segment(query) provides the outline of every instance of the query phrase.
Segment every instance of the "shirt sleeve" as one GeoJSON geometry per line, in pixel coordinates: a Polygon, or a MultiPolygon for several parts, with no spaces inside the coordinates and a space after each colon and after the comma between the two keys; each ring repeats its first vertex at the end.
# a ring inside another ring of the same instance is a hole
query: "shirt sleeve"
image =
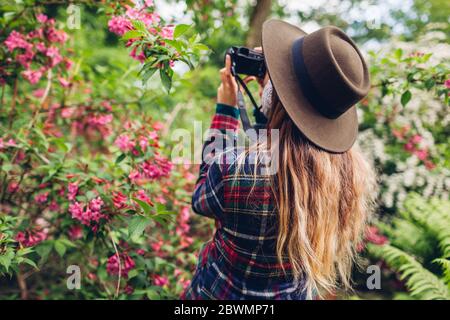
{"type": "Polygon", "coordinates": [[[196,184],[192,199],[192,205],[193,211],[201,215],[213,218],[220,219],[223,212],[223,172],[226,162],[223,156],[225,150],[229,148],[234,148],[239,124],[239,111],[237,108],[223,104],[217,104],[216,108],[216,112],[213,118],[206,141],[204,142],[199,177],[196,184]]]}

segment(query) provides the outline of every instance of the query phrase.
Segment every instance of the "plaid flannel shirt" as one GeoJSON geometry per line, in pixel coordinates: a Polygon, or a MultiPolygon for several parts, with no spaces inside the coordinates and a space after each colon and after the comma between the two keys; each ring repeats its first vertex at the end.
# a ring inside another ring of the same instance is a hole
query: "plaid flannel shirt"
{"type": "Polygon", "coordinates": [[[235,161],[239,153],[234,145],[237,136],[239,109],[218,103],[212,122],[209,138],[204,144],[203,161],[200,167],[200,173],[192,199],[192,206],[195,213],[215,219],[216,231],[213,239],[205,244],[200,251],[197,268],[191,283],[182,296],[183,299],[227,299],[231,300],[250,299],[305,299],[302,283],[294,281],[290,275],[290,263],[284,263],[285,272],[276,257],[277,223],[277,215],[268,175],[253,175],[254,166],[247,161],[238,170],[235,161]],[[221,153],[208,149],[217,138],[222,138],[230,148],[221,153]]]}

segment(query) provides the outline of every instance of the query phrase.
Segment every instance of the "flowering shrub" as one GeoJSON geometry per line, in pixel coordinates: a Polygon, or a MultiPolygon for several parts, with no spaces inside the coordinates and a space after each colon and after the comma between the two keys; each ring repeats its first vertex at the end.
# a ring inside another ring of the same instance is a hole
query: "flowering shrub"
{"type": "MultiPolygon", "coordinates": [[[[85,80],[79,72],[80,64],[76,51],[69,48],[70,35],[63,31],[56,20],[43,14],[43,6],[19,7],[10,24],[6,22],[0,36],[2,107],[0,126],[0,297],[46,298],[50,290],[67,292],[65,281],[67,266],[78,265],[81,269],[82,290],[72,292],[75,298],[143,298],[177,297],[188,284],[195,261],[193,242],[191,236],[189,195],[194,185],[190,167],[175,167],[167,157],[161,135],[164,124],[140,113],[114,94],[102,97],[102,87],[85,80]]],[[[142,6],[107,4],[104,8],[110,20],[105,27],[125,40],[124,46],[131,47],[130,55],[142,64],[141,74],[145,83],[157,69],[165,88],[170,91],[174,64],[180,60],[192,67],[200,51],[205,49],[194,33],[189,40],[182,38],[188,31],[189,25],[165,26],[153,7],[152,1],[145,1],[142,6]]]]}
{"type": "Polygon", "coordinates": [[[170,91],[172,85],[173,69],[176,61],[180,61],[185,63],[192,69],[194,65],[194,60],[199,56],[200,52],[210,50],[204,45],[199,42],[199,37],[195,35],[188,39],[181,38],[191,26],[182,24],[176,26],[170,25],[162,25],[160,16],[154,10],[153,1],[148,0],[132,7],[128,5],[122,6],[119,4],[115,5],[112,18],[109,20],[108,25],[110,31],[120,36],[126,42],[126,46],[131,48],[130,56],[144,64],[141,71],[144,84],[159,69],[160,78],[167,91],[170,91]]]}
{"type": "Polygon", "coordinates": [[[392,212],[406,197],[408,192],[415,191],[427,197],[437,195],[445,199],[449,197],[450,180],[448,138],[448,125],[450,119],[448,115],[449,93],[448,56],[441,56],[448,52],[448,44],[434,44],[445,47],[437,50],[435,55],[426,52],[425,47],[421,53],[419,48],[431,45],[429,41],[411,44],[395,43],[396,48],[379,54],[371,53],[371,72],[373,87],[367,99],[363,101],[360,109],[361,119],[359,142],[364,151],[371,156],[380,173],[382,206],[392,212]]]}

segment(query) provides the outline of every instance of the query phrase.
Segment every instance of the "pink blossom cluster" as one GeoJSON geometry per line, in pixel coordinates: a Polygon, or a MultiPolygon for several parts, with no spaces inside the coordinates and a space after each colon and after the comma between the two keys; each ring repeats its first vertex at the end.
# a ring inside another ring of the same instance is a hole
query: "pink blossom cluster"
{"type": "Polygon", "coordinates": [[[48,200],[49,192],[42,192],[44,193],[37,194],[34,198],[36,203],[41,204],[45,204],[48,200]]]}
{"type": "Polygon", "coordinates": [[[135,263],[133,259],[125,252],[124,252],[120,254],[120,259],[118,254],[114,254],[108,258],[107,265],[107,270],[108,274],[113,275],[118,275],[119,273],[120,268],[121,270],[121,276],[126,278],[128,275],[129,271],[133,269],[135,267],[135,263]]]}
{"type": "Polygon", "coordinates": [[[94,229],[101,219],[106,217],[102,212],[102,208],[104,204],[103,200],[99,197],[98,197],[91,200],[87,205],[83,205],[76,201],[69,206],[69,211],[73,219],[75,219],[79,221],[83,224],[87,226],[92,226],[93,222],[95,224],[94,229]]]}
{"type": "Polygon", "coordinates": [[[427,169],[431,170],[435,168],[435,165],[431,159],[430,160],[428,149],[425,147],[421,147],[421,142],[423,141],[423,137],[418,134],[410,134],[410,126],[404,126],[399,129],[393,129],[392,133],[398,140],[406,142],[403,146],[404,150],[416,156],[420,160],[422,161],[427,169]]]}
{"type": "Polygon", "coordinates": [[[112,123],[113,119],[112,108],[108,101],[103,101],[99,106],[87,105],[83,105],[75,107],[71,107],[61,108],[61,117],[68,120],[72,121],[72,133],[76,136],[85,135],[91,138],[99,132],[102,139],[109,137],[112,133],[112,123]]]}
{"type": "Polygon", "coordinates": [[[168,284],[169,282],[168,278],[164,276],[156,275],[153,276],[153,281],[154,285],[162,287],[168,284]]]}
{"type": "Polygon", "coordinates": [[[14,139],[10,138],[6,141],[5,142],[3,138],[0,138],[0,150],[3,149],[5,149],[11,147],[16,147],[17,145],[14,139]]]}
{"type": "Polygon", "coordinates": [[[128,199],[122,192],[118,191],[113,193],[113,197],[112,199],[114,207],[120,210],[121,209],[127,208],[127,201],[128,199]]]}
{"type": "MultiPolygon", "coordinates": [[[[37,17],[39,24],[38,28],[25,34],[19,32],[14,30],[10,33],[4,42],[5,47],[12,56],[5,61],[9,63],[15,62],[23,67],[22,76],[32,84],[36,84],[48,70],[53,68],[64,62],[64,68],[68,70],[73,63],[68,59],[62,57],[60,50],[57,46],[66,42],[68,37],[64,31],[55,28],[55,21],[40,13],[37,17]]],[[[60,84],[67,84],[67,81],[59,74],[60,84]]],[[[7,74],[0,74],[0,79],[9,75],[7,74]]]]}
{"type": "Polygon", "coordinates": [[[47,239],[47,232],[44,230],[33,230],[35,231],[27,230],[29,231],[22,232],[18,232],[16,235],[15,240],[20,243],[23,247],[29,247],[34,246],[47,239]]]}
{"type": "Polygon", "coordinates": [[[77,225],[72,225],[68,231],[69,238],[74,241],[82,238],[83,236],[83,229],[81,226],[77,225]]]}
{"type": "Polygon", "coordinates": [[[183,272],[180,269],[176,268],[174,272],[174,277],[176,278],[178,283],[180,283],[184,291],[188,286],[189,286],[191,281],[183,276],[183,272]]]}
{"type": "MultiPolygon", "coordinates": [[[[164,39],[173,39],[174,31],[174,26],[170,25],[164,26],[160,26],[161,20],[159,15],[154,10],[153,1],[146,1],[142,2],[136,2],[134,7],[127,5],[123,6],[123,14],[113,16],[108,23],[108,27],[110,31],[122,37],[126,32],[134,29],[132,21],[141,21],[146,27],[151,34],[159,36],[162,39],[159,41],[161,45],[164,45],[164,39]]],[[[146,58],[143,48],[139,48],[133,44],[138,40],[135,38],[127,40],[126,47],[132,47],[130,54],[132,58],[141,62],[141,63],[145,62],[146,58]]],[[[171,61],[171,65],[173,65],[173,61],[171,61]]]]}
{"type": "Polygon", "coordinates": [[[435,164],[429,158],[429,153],[427,148],[424,148],[420,147],[420,144],[423,139],[424,138],[420,135],[416,134],[412,136],[411,136],[407,142],[404,146],[404,149],[408,152],[414,155],[424,163],[426,168],[430,170],[434,169],[435,168],[435,164]]]}
{"type": "Polygon", "coordinates": [[[371,226],[367,228],[366,235],[366,240],[371,243],[378,245],[382,245],[387,243],[388,242],[388,238],[380,234],[378,228],[374,226],[371,226]]]}
{"type": "Polygon", "coordinates": [[[69,183],[68,186],[68,190],[67,197],[69,201],[74,201],[76,196],[78,192],[78,184],[76,183],[69,183]]]}

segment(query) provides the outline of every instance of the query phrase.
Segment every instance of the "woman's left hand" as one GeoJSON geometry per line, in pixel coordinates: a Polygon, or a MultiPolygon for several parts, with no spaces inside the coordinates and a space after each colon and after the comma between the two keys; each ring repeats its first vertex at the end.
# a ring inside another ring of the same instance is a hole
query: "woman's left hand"
{"type": "Polygon", "coordinates": [[[236,107],[237,103],[237,95],[238,87],[236,81],[233,77],[231,73],[231,59],[229,55],[227,55],[225,61],[225,67],[220,70],[221,80],[222,81],[218,89],[217,94],[217,103],[225,104],[231,106],[236,107]]]}

